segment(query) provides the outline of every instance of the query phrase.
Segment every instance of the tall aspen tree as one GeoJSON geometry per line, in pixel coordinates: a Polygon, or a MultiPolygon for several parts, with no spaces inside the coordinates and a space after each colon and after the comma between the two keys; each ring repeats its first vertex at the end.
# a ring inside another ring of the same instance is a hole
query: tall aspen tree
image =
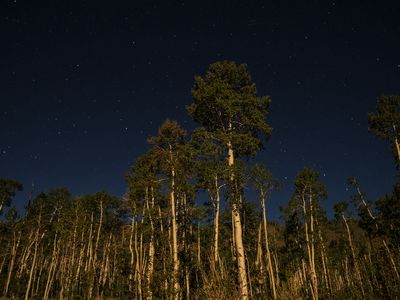
{"type": "MultiPolygon", "coordinates": [[[[270,135],[271,129],[265,121],[271,99],[265,96],[259,97],[255,86],[245,64],[237,64],[233,62],[224,61],[211,64],[207,72],[203,77],[196,75],[192,95],[194,102],[188,108],[189,113],[194,120],[199,123],[211,134],[212,138],[224,147],[227,154],[227,164],[231,169],[230,180],[234,181],[235,176],[234,171],[235,158],[254,154],[262,147],[261,138],[270,135]]],[[[248,284],[248,278],[243,244],[242,227],[240,216],[240,210],[239,195],[234,195],[231,190],[231,203],[238,271],[238,276],[240,287],[241,299],[249,299],[248,284]]]]}
{"type": "Polygon", "coordinates": [[[294,213],[299,214],[303,225],[304,237],[305,258],[307,262],[308,283],[310,287],[311,296],[314,300],[319,299],[319,292],[318,277],[316,267],[316,252],[315,247],[317,243],[317,238],[318,230],[316,227],[318,217],[319,219],[324,214],[319,204],[319,201],[326,198],[326,193],[324,185],[319,180],[319,174],[315,171],[309,168],[304,168],[297,176],[295,180],[295,190],[291,200],[291,206],[292,214],[294,213]]]}
{"type": "Polygon", "coordinates": [[[267,195],[271,194],[272,190],[279,188],[279,181],[272,178],[272,173],[268,170],[262,164],[258,164],[252,169],[253,184],[254,188],[259,192],[260,196],[260,200],[262,212],[262,219],[264,234],[264,240],[266,252],[266,256],[267,266],[269,277],[270,283],[270,287],[272,290],[273,299],[277,299],[277,290],[275,277],[274,270],[272,263],[272,258],[269,243],[268,232],[267,228],[266,205],[266,201],[267,195]]]}
{"type": "Polygon", "coordinates": [[[178,189],[177,184],[184,170],[184,161],[189,156],[185,142],[186,131],[181,128],[176,121],[165,120],[159,129],[157,136],[152,137],[148,140],[151,145],[153,145],[153,149],[156,159],[160,163],[162,171],[169,182],[169,193],[171,216],[172,243],[173,279],[173,293],[175,299],[179,299],[181,294],[180,281],[180,267],[178,243],[178,234],[177,211],[178,207],[177,202],[177,193],[178,189]]]}

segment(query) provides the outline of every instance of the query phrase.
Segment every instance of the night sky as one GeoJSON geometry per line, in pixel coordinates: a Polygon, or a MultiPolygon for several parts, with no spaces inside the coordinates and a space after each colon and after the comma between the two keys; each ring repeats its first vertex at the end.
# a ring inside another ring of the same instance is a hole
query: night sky
{"type": "Polygon", "coordinates": [[[275,194],[269,205],[269,218],[279,219],[279,205],[285,204],[292,191],[293,179],[304,166],[316,168],[328,189],[329,198],[325,206],[329,209],[336,201],[350,198],[346,186],[346,178],[352,175],[358,177],[362,188],[370,199],[375,199],[390,191],[395,178],[396,169],[389,144],[368,133],[367,113],[375,111],[377,98],[380,94],[400,94],[400,5],[389,1],[240,1],[190,1],[62,1],[2,0],[0,6],[0,177],[15,178],[24,183],[25,191],[16,198],[17,207],[23,207],[33,181],[37,192],[56,187],[68,187],[74,196],[104,190],[121,197],[127,189],[124,177],[134,159],[148,149],[146,138],[154,134],[164,119],[173,118],[190,131],[195,125],[186,113],[186,106],[192,102],[190,93],[194,76],[204,74],[210,63],[221,60],[232,60],[247,64],[260,95],[271,95],[272,103],[268,121],[273,128],[272,136],[256,159],[267,164],[275,176],[283,181],[283,191],[275,194]]]}

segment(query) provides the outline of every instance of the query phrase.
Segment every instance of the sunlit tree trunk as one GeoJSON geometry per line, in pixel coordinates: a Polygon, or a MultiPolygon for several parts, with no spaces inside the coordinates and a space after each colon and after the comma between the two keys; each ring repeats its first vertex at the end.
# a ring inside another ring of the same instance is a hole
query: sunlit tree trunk
{"type": "Polygon", "coordinates": [[[214,226],[214,263],[216,267],[219,263],[219,223],[220,203],[220,188],[218,185],[218,178],[216,175],[214,179],[215,183],[215,199],[214,203],[215,207],[214,226]]]}
{"type": "Polygon", "coordinates": [[[307,214],[307,209],[305,197],[305,191],[303,191],[302,198],[302,203],[304,218],[305,234],[307,249],[309,264],[309,271],[311,279],[310,285],[311,285],[312,298],[315,300],[318,299],[318,295],[317,278],[315,273],[314,252],[313,228],[314,224],[313,225],[312,205],[311,207],[312,202],[311,196],[309,199],[310,208],[310,212],[307,214]],[[310,225],[308,223],[307,215],[310,215],[310,225]],[[311,227],[309,231],[309,226],[311,227]]]}
{"type": "Polygon", "coordinates": [[[258,282],[259,288],[258,292],[260,292],[263,286],[265,277],[264,273],[263,262],[263,258],[262,260],[263,255],[262,246],[262,222],[260,222],[259,227],[258,233],[257,252],[255,266],[259,271],[258,282]]]}
{"type": "Polygon", "coordinates": [[[310,189],[309,201],[310,207],[310,225],[311,245],[311,260],[310,264],[312,265],[312,271],[311,271],[313,290],[313,294],[315,299],[318,299],[318,285],[316,272],[315,265],[315,243],[314,222],[313,207],[311,191],[310,189]]]}
{"type": "MultiPolygon", "coordinates": [[[[393,123],[392,127],[393,125],[394,137],[395,135],[394,140],[396,149],[397,159],[399,162],[400,160],[400,147],[397,136],[397,129],[395,125],[393,123]]],[[[0,210],[1,212],[1,208],[0,210]]]]}
{"type": "Polygon", "coordinates": [[[267,253],[267,264],[270,282],[270,285],[272,289],[274,299],[277,299],[276,287],[275,280],[274,271],[272,266],[272,262],[271,255],[269,247],[269,242],[267,226],[266,210],[266,206],[265,201],[266,201],[265,196],[265,192],[261,190],[261,202],[263,217],[263,218],[264,240],[267,253]]]}
{"type": "Polygon", "coordinates": [[[179,299],[180,287],[178,275],[179,275],[179,271],[178,248],[178,244],[177,237],[178,231],[176,219],[175,198],[175,177],[176,175],[174,166],[172,165],[173,161],[172,148],[170,145],[171,175],[171,186],[170,197],[171,207],[172,235],[173,269],[173,274],[174,296],[175,299],[179,299]]]}
{"type": "MultiPolygon", "coordinates": [[[[148,262],[146,278],[147,284],[147,293],[146,297],[148,300],[152,299],[152,293],[151,286],[154,267],[154,256],[155,252],[154,243],[154,228],[153,219],[150,210],[150,208],[151,207],[152,211],[154,208],[154,191],[152,186],[151,189],[151,206],[150,207],[147,200],[147,207],[150,224],[151,233],[149,247],[149,258],[148,262]]],[[[146,188],[146,192],[147,194],[147,190],[146,188]]]]}
{"type": "Polygon", "coordinates": [[[135,221],[134,216],[132,216],[130,230],[129,244],[130,258],[130,270],[129,281],[130,291],[133,292],[134,288],[133,284],[134,280],[135,266],[135,260],[134,241],[133,239],[134,237],[135,221]]]}
{"type": "MultiPolygon", "coordinates": [[[[394,259],[389,247],[388,246],[385,238],[382,238],[382,243],[389,257],[391,264],[396,276],[397,280],[400,281],[400,276],[394,259]]],[[[369,215],[372,220],[375,220],[376,218],[372,213],[364,198],[363,194],[362,194],[360,189],[358,185],[357,187],[357,192],[362,201],[363,204],[365,208],[366,208],[369,215]]],[[[379,229],[377,222],[375,225],[376,229],[379,229]]]]}
{"type": "Polygon", "coordinates": [[[356,257],[354,248],[351,235],[350,229],[346,218],[342,212],[342,218],[344,222],[346,228],[349,244],[353,260],[357,278],[358,279],[360,288],[363,295],[364,297],[364,292],[362,279],[358,263],[357,257],[356,257]]]}
{"type": "Polygon", "coordinates": [[[21,232],[19,232],[18,237],[17,239],[16,237],[15,230],[13,233],[13,246],[11,250],[11,260],[9,264],[8,271],[7,279],[6,284],[4,290],[4,296],[7,297],[7,295],[11,279],[13,268],[14,270],[14,265],[16,260],[17,252],[20,243],[21,237],[21,232]]]}
{"type": "Polygon", "coordinates": [[[29,279],[28,281],[26,290],[25,295],[25,300],[28,300],[29,298],[29,294],[31,290],[32,280],[34,271],[36,266],[37,256],[38,247],[39,241],[39,231],[41,224],[41,215],[40,213],[38,220],[37,228],[35,236],[34,245],[35,243],[34,252],[34,253],[31,267],[29,275],[29,279]]]}
{"type": "MultiPolygon", "coordinates": [[[[240,214],[238,206],[235,200],[237,200],[232,198],[232,211],[234,230],[234,239],[236,247],[236,253],[238,268],[239,281],[241,293],[241,300],[249,299],[247,277],[247,273],[243,242],[242,235],[242,226],[240,218],[240,214]]],[[[229,141],[228,146],[228,166],[232,167],[234,164],[234,154],[232,145],[229,141]]],[[[232,172],[231,176],[231,180],[234,180],[234,175],[232,172]]],[[[234,195],[236,199],[238,195],[234,195]]]]}
{"type": "Polygon", "coordinates": [[[45,300],[47,300],[51,289],[54,277],[54,273],[55,274],[57,270],[56,269],[58,257],[58,248],[57,233],[54,238],[53,245],[53,250],[51,258],[51,261],[48,270],[48,276],[47,278],[46,285],[43,298],[45,300]]]}

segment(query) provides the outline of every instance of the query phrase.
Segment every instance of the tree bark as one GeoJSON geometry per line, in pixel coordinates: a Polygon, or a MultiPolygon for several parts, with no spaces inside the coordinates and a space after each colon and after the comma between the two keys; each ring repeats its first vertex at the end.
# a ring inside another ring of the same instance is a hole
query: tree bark
{"type": "MultiPolygon", "coordinates": [[[[238,206],[235,200],[237,199],[232,199],[232,213],[234,228],[234,239],[236,247],[236,253],[237,259],[239,280],[241,295],[241,299],[245,300],[249,299],[247,277],[247,273],[243,242],[242,235],[242,227],[239,210],[238,206]]],[[[232,167],[234,164],[234,154],[231,142],[228,142],[228,166],[232,167]]],[[[234,175],[232,171],[231,177],[231,181],[235,180],[234,179],[234,175]]],[[[235,198],[238,196],[234,194],[235,198]]]]}
{"type": "Polygon", "coordinates": [[[265,241],[265,245],[267,253],[267,261],[269,277],[270,281],[270,285],[272,289],[274,299],[277,299],[276,286],[275,282],[274,269],[273,271],[271,256],[269,247],[269,243],[267,227],[266,209],[265,198],[265,192],[261,190],[261,203],[263,214],[263,224],[265,241]]]}
{"type": "Polygon", "coordinates": [[[354,246],[353,246],[351,234],[350,229],[346,218],[343,213],[342,216],[342,218],[344,222],[347,232],[349,243],[353,259],[355,269],[357,278],[359,282],[360,288],[363,296],[364,296],[364,292],[362,279],[360,271],[358,264],[357,258],[355,254],[354,246]]]}
{"type": "Polygon", "coordinates": [[[170,145],[171,180],[171,187],[170,196],[171,208],[172,230],[172,234],[173,266],[173,274],[174,298],[179,299],[180,286],[178,277],[179,273],[178,247],[177,236],[178,231],[177,226],[176,218],[175,201],[175,177],[176,175],[174,166],[173,165],[172,148],[170,145]]]}
{"type": "Polygon", "coordinates": [[[215,207],[214,228],[214,263],[216,267],[219,263],[219,218],[220,202],[220,198],[218,182],[218,178],[216,175],[214,179],[215,181],[215,207]]]}

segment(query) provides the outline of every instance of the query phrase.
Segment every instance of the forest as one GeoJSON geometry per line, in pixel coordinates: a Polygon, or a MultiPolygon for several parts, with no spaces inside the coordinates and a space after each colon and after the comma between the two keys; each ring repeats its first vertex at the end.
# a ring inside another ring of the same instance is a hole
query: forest
{"type": "MultiPolygon", "coordinates": [[[[335,218],[328,219],[324,208],[328,194],[318,172],[308,167],[298,171],[291,196],[281,208],[281,222],[267,220],[267,213],[272,193],[279,192],[281,183],[266,166],[255,161],[256,154],[263,150],[273,132],[268,120],[271,98],[259,95],[246,65],[228,61],[212,63],[204,74],[195,77],[192,92],[192,103],[188,103],[187,112],[198,126],[189,133],[174,120],[166,119],[148,140],[149,150],[136,158],[125,177],[128,192],[120,198],[103,191],[86,195],[74,196],[65,188],[52,189],[30,196],[23,212],[16,208],[14,198],[24,187],[17,179],[0,178],[0,296],[9,299],[259,299],[400,299],[400,182],[395,182],[393,190],[372,201],[363,191],[363,183],[354,177],[348,177],[349,199],[333,199],[335,218]]],[[[400,159],[399,137],[400,115],[400,95],[383,95],[378,98],[376,110],[367,116],[370,133],[387,141],[393,154],[393,169],[397,170],[400,159]]]]}

